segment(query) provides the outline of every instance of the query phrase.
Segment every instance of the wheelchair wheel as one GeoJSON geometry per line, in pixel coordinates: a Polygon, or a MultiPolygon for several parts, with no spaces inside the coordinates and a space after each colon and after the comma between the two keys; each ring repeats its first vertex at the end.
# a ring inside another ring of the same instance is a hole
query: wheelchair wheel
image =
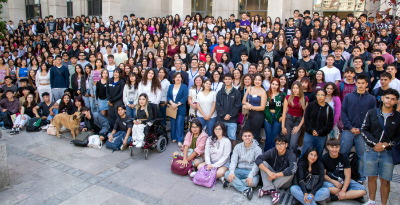
{"type": "Polygon", "coordinates": [[[167,144],[167,140],[164,136],[160,136],[160,137],[157,143],[157,149],[159,153],[160,151],[160,153],[165,151],[167,144]]]}
{"type": "Polygon", "coordinates": [[[145,158],[147,161],[148,157],[148,149],[145,149],[144,152],[145,158]]]}

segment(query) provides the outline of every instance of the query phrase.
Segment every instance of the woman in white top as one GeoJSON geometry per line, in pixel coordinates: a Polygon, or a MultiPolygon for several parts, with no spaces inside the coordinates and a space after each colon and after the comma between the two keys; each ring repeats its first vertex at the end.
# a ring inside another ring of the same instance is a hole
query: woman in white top
{"type": "Polygon", "coordinates": [[[214,70],[211,77],[213,80],[212,79],[212,84],[211,89],[217,93],[218,93],[218,92],[223,86],[223,82],[220,82],[221,76],[221,72],[220,74],[218,70],[214,70]]]}
{"type": "Polygon", "coordinates": [[[189,121],[193,118],[197,116],[198,111],[197,104],[197,97],[199,93],[202,89],[203,85],[203,80],[202,76],[199,75],[194,78],[194,85],[189,89],[188,102],[189,106],[190,106],[189,110],[189,114],[188,118],[189,121]]]}
{"type": "Polygon", "coordinates": [[[262,84],[265,90],[268,91],[270,88],[270,84],[272,80],[272,73],[270,68],[269,67],[265,67],[263,71],[263,75],[264,79],[262,84]]]}
{"type": "Polygon", "coordinates": [[[160,102],[161,98],[161,84],[159,80],[156,76],[154,70],[150,69],[147,69],[144,74],[140,83],[138,87],[138,95],[145,93],[148,95],[149,105],[151,106],[153,113],[153,119],[157,119],[157,113],[158,115],[157,106],[160,102]]]}
{"type": "Polygon", "coordinates": [[[123,101],[126,107],[126,113],[127,115],[133,117],[131,118],[135,118],[136,114],[136,110],[135,108],[138,102],[138,97],[137,93],[139,81],[138,76],[135,74],[137,73],[130,72],[123,90],[123,101]]]}
{"type": "Polygon", "coordinates": [[[212,134],[212,128],[215,123],[217,118],[216,107],[216,95],[217,93],[215,91],[211,90],[211,85],[212,83],[210,79],[206,79],[203,84],[203,90],[198,94],[196,102],[197,104],[198,112],[198,116],[197,118],[199,119],[203,126],[207,128],[207,133],[210,137],[212,134]]]}
{"type": "Polygon", "coordinates": [[[164,118],[165,119],[161,122],[165,127],[166,123],[166,116],[167,94],[170,83],[167,78],[167,72],[165,68],[161,68],[158,72],[158,76],[161,83],[161,97],[159,105],[159,107],[161,114],[162,118],[164,118]]]}
{"type": "Polygon", "coordinates": [[[233,73],[234,78],[232,84],[232,86],[238,90],[240,90],[241,84],[241,80],[242,76],[240,71],[239,69],[235,69],[233,73]]]}
{"type": "Polygon", "coordinates": [[[94,102],[95,96],[94,84],[93,77],[93,70],[91,65],[89,64],[88,63],[85,67],[85,73],[84,77],[85,81],[86,91],[82,96],[85,102],[85,106],[91,108],[91,111],[94,112],[93,110],[95,106],[96,106],[94,102]]]}
{"type": "Polygon", "coordinates": [[[207,139],[205,149],[205,162],[198,165],[198,169],[206,165],[206,170],[217,169],[216,178],[221,178],[223,182],[224,180],[223,176],[228,169],[230,164],[229,160],[229,156],[231,151],[231,143],[228,137],[227,132],[227,128],[223,122],[217,121],[213,127],[213,134],[207,139]]]}
{"type": "Polygon", "coordinates": [[[50,95],[50,99],[52,99],[52,94],[50,84],[50,73],[48,67],[46,63],[42,63],[39,70],[36,75],[36,84],[37,90],[39,94],[41,101],[43,101],[42,96],[42,95],[44,92],[48,92],[50,95]]]}

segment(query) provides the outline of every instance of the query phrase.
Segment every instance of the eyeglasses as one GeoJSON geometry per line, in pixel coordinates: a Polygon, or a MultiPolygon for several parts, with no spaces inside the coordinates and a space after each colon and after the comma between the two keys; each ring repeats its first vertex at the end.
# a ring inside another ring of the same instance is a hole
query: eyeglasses
{"type": "Polygon", "coordinates": [[[222,129],[220,128],[216,128],[213,130],[217,131],[221,131],[222,129]]]}
{"type": "Polygon", "coordinates": [[[276,146],[278,147],[282,147],[286,145],[286,143],[277,143],[276,146]]]}
{"type": "Polygon", "coordinates": [[[193,129],[200,128],[197,126],[191,126],[191,128],[195,128],[193,129]]]}

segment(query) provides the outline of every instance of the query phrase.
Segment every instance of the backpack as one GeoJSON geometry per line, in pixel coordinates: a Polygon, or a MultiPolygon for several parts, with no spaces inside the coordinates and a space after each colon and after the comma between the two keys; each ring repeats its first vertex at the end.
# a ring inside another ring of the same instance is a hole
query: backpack
{"type": "Polygon", "coordinates": [[[87,131],[86,132],[82,132],[77,135],[73,141],[70,142],[72,143],[76,146],[85,147],[88,145],[88,140],[89,136],[92,136],[93,134],[93,132],[87,131]]]}
{"type": "Polygon", "coordinates": [[[194,184],[207,187],[213,187],[213,191],[214,190],[214,186],[216,182],[217,178],[216,177],[217,168],[214,168],[209,171],[205,170],[207,166],[203,166],[198,170],[193,179],[194,184]]]}
{"type": "Polygon", "coordinates": [[[191,170],[193,170],[193,168],[192,164],[193,160],[188,161],[188,165],[186,167],[181,164],[177,163],[178,160],[183,160],[183,157],[181,156],[176,156],[178,157],[174,158],[171,164],[171,171],[176,174],[183,176],[184,176],[188,175],[188,171],[191,170]]]}
{"type": "Polygon", "coordinates": [[[13,126],[13,122],[11,118],[11,114],[10,111],[7,110],[4,114],[5,115],[0,116],[0,122],[2,121],[4,125],[2,126],[7,129],[11,129],[13,126]]]}
{"type": "Polygon", "coordinates": [[[351,179],[356,180],[354,181],[358,181],[360,179],[360,175],[358,171],[359,165],[358,161],[358,157],[356,153],[355,152],[351,152],[349,155],[349,157],[351,168],[351,179]]]}
{"type": "Polygon", "coordinates": [[[40,130],[40,126],[42,121],[41,118],[35,118],[37,117],[33,118],[32,118],[28,121],[26,129],[27,132],[35,132],[40,130]]]}

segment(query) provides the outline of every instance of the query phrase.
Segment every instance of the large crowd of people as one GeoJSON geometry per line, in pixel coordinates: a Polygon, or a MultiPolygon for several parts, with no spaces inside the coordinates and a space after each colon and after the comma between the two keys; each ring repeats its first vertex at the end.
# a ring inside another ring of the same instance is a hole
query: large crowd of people
{"type": "Polygon", "coordinates": [[[177,143],[181,150],[173,153],[174,158],[179,155],[183,158],[177,162],[186,166],[191,162],[195,168],[187,173],[192,177],[205,165],[207,170],[216,169],[216,177],[222,180],[223,187],[233,186],[251,200],[255,186],[262,184],[257,196],[271,195],[274,205],[280,200],[279,188],[288,188],[296,199],[295,203],[316,204],[321,202],[353,199],[363,203],[366,190],[362,183],[368,181],[369,196],[366,205],[376,205],[377,176],[381,183],[381,204],[387,204],[395,162],[393,152],[400,149],[400,118],[398,102],[400,87],[400,19],[387,17],[375,19],[364,14],[358,17],[350,13],[346,17],[318,15],[307,10],[302,14],[295,10],[292,17],[286,20],[266,18],[241,14],[237,20],[233,14],[227,20],[199,14],[182,18],[178,15],[165,17],[139,18],[132,14],[117,22],[112,15],[104,19],[82,15],[75,18],[55,18],[51,15],[35,20],[19,21],[16,25],[10,20],[0,43],[0,85],[1,91],[0,112],[2,123],[10,128],[10,134],[18,134],[31,119],[40,118],[47,125],[56,114],[66,113],[71,115],[78,111],[84,115],[81,130],[96,132],[103,141],[123,137],[122,151],[129,145],[143,147],[145,123],[163,117],[162,125],[170,121],[171,143],[177,143]],[[176,117],[166,117],[167,105],[176,110],[176,117]],[[350,153],[354,145],[356,153],[350,153]]]}

